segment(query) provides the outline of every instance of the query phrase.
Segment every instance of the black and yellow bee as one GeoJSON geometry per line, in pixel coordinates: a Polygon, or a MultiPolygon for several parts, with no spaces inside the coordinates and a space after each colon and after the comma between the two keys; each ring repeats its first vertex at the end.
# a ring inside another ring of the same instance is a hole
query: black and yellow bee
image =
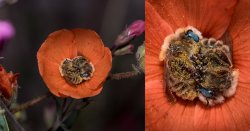
{"type": "Polygon", "coordinates": [[[71,84],[77,85],[78,84],[82,83],[84,81],[88,80],[93,76],[94,68],[93,64],[87,60],[87,59],[82,56],[78,56],[73,59],[66,59],[61,63],[60,70],[61,75],[65,78],[65,80],[71,84]]]}
{"type": "Polygon", "coordinates": [[[183,99],[192,101],[196,98],[198,98],[205,104],[212,106],[218,103],[224,102],[225,97],[231,97],[235,92],[237,83],[238,75],[238,70],[234,69],[231,61],[231,53],[228,45],[223,44],[223,42],[216,40],[212,38],[208,39],[202,37],[201,33],[196,29],[192,27],[188,27],[186,28],[182,28],[176,31],[175,34],[169,35],[165,40],[160,53],[159,59],[164,62],[165,74],[164,74],[166,90],[170,101],[175,102],[176,100],[175,95],[183,99]]]}

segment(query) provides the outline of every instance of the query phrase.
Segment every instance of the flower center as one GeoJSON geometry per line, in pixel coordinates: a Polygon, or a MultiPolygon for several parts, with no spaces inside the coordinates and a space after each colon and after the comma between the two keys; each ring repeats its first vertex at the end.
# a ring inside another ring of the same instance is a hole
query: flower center
{"type": "Polygon", "coordinates": [[[82,56],[78,56],[72,59],[67,58],[62,61],[60,66],[59,69],[62,77],[64,77],[66,81],[70,83],[71,84],[76,85],[82,83],[84,81],[91,79],[92,75],[93,77],[94,68],[93,64],[86,59],[86,58],[82,56]]]}
{"type": "Polygon", "coordinates": [[[198,30],[192,27],[188,27],[183,29],[178,29],[175,34],[176,35],[171,35],[166,38],[162,47],[160,59],[164,59],[166,67],[165,69],[167,73],[166,80],[170,91],[175,93],[178,97],[187,100],[193,100],[198,97],[202,102],[208,105],[214,105],[218,103],[222,103],[224,101],[224,97],[228,97],[232,96],[235,92],[237,83],[238,75],[238,70],[234,70],[231,60],[231,54],[229,46],[224,44],[220,41],[213,38],[203,38],[198,30]]]}

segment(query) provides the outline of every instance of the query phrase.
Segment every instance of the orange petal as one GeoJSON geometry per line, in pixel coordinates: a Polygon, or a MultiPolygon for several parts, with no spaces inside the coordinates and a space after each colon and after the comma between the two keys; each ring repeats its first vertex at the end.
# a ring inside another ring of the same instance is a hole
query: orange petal
{"type": "Polygon", "coordinates": [[[249,9],[250,1],[248,0],[240,0],[237,6],[231,22],[230,26],[228,30],[232,40],[233,46],[233,61],[236,69],[237,68],[238,68],[240,73],[239,78],[239,82],[241,82],[250,83],[250,67],[249,69],[250,61],[250,36],[249,38],[250,30],[250,12],[248,11],[249,9]]]}
{"type": "Polygon", "coordinates": [[[163,63],[159,61],[159,55],[161,48],[161,44],[162,46],[165,37],[173,32],[169,25],[160,17],[151,5],[147,2],[146,3],[146,55],[145,68],[146,76],[146,80],[153,79],[161,79],[163,75],[163,63]]]}
{"type": "MultiPolygon", "coordinates": [[[[243,99],[248,99],[248,101],[250,100],[248,94],[246,95],[242,95],[244,94],[239,92],[241,91],[238,91],[234,98],[233,98],[224,105],[223,108],[228,111],[223,111],[225,117],[225,115],[227,115],[231,117],[231,119],[226,119],[227,123],[228,123],[236,128],[235,130],[249,130],[250,124],[250,107],[248,103],[246,104],[241,101],[243,97],[243,99]],[[245,97],[248,96],[248,98],[245,97]]],[[[240,89],[240,86],[239,87],[240,89]]]]}
{"type": "Polygon", "coordinates": [[[38,65],[39,71],[45,83],[51,92],[55,95],[59,97],[61,95],[58,92],[58,88],[59,88],[65,84],[66,84],[65,80],[61,77],[59,70],[59,64],[56,63],[48,60],[48,59],[43,56],[42,56],[38,58],[38,65]]]}
{"type": "Polygon", "coordinates": [[[82,86],[79,88],[79,91],[81,95],[81,98],[83,98],[95,96],[99,94],[102,90],[103,89],[103,85],[101,83],[100,86],[96,87],[95,90],[88,89],[87,85],[86,87],[82,86]],[[87,89],[84,89],[85,88],[87,89]]]}
{"type": "Polygon", "coordinates": [[[101,85],[99,88],[98,86],[98,89],[94,91],[87,88],[88,87],[81,86],[81,88],[69,86],[70,85],[65,85],[63,86],[59,89],[59,91],[60,93],[66,96],[69,96],[73,98],[78,99],[89,97],[94,96],[100,93],[102,89],[101,85]]]}
{"type": "Polygon", "coordinates": [[[220,0],[191,0],[193,1],[187,0],[148,0],[157,11],[160,15],[172,28],[174,30],[181,27],[185,27],[189,25],[194,27],[198,29],[204,34],[203,36],[209,37],[220,38],[226,30],[230,22],[231,17],[235,7],[237,0],[229,0],[225,2],[221,2],[220,0]]]}
{"type": "Polygon", "coordinates": [[[250,124],[250,102],[249,104],[250,98],[249,94],[250,92],[250,84],[248,83],[240,83],[239,82],[238,87],[236,94],[231,103],[228,104],[231,109],[233,113],[232,114],[233,119],[235,122],[235,126],[236,126],[238,130],[249,130],[250,124]]]}
{"type": "Polygon", "coordinates": [[[105,54],[104,49],[104,45],[100,37],[94,31],[86,29],[74,29],[73,31],[75,36],[75,40],[77,47],[78,54],[85,56],[88,59],[95,65],[96,63],[102,59],[105,54]]]}
{"type": "MultiPolygon", "coordinates": [[[[166,96],[164,93],[165,92],[163,88],[163,82],[158,80],[153,80],[155,81],[146,81],[145,88],[145,111],[146,129],[149,130],[156,130],[157,123],[164,123],[167,118],[169,117],[168,113],[169,109],[174,105],[170,105],[170,103],[168,103],[166,96]]],[[[166,125],[169,123],[165,123],[166,125]]],[[[165,125],[164,127],[166,127],[165,125]]]]}
{"type": "Polygon", "coordinates": [[[38,60],[41,57],[46,57],[46,59],[52,61],[56,63],[59,63],[66,58],[72,58],[76,56],[76,47],[73,41],[74,36],[72,32],[68,30],[64,29],[62,30],[61,30],[51,33],[45,41],[41,46],[38,51],[37,56],[38,60]]]}
{"type": "Polygon", "coordinates": [[[164,130],[226,130],[248,130],[250,126],[250,105],[249,103],[250,99],[249,92],[250,84],[239,84],[239,86],[236,94],[233,98],[226,100],[226,102],[220,105],[213,107],[208,107],[200,103],[186,101],[178,100],[177,103],[173,104],[168,103],[166,95],[162,85],[164,83],[161,81],[156,80],[152,81],[146,81],[146,90],[145,99],[146,103],[145,107],[146,123],[146,130],[162,130],[164,127],[164,130]]]}
{"type": "Polygon", "coordinates": [[[88,81],[87,81],[84,83],[86,87],[87,88],[92,90],[96,90],[99,85],[103,83],[108,75],[110,70],[112,66],[112,57],[111,53],[109,49],[105,47],[105,55],[99,62],[94,65],[95,69],[95,71],[92,78],[88,81]]]}

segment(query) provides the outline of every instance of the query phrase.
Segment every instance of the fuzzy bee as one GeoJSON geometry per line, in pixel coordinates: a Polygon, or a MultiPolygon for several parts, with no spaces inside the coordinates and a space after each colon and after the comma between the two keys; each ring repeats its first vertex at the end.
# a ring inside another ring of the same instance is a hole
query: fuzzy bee
{"type": "Polygon", "coordinates": [[[177,96],[185,100],[193,101],[196,97],[205,104],[211,106],[220,103],[224,102],[225,97],[230,97],[235,93],[238,77],[238,70],[234,69],[231,60],[231,55],[229,46],[222,43],[222,41],[218,41],[212,38],[208,39],[202,37],[201,33],[196,29],[190,26],[188,27],[179,29],[173,34],[166,37],[162,46],[160,54],[159,59],[164,62],[164,76],[165,82],[166,92],[171,102],[175,102],[177,96]]]}
{"type": "Polygon", "coordinates": [[[94,68],[94,67],[91,62],[90,62],[85,58],[81,56],[79,56],[72,59],[66,59],[61,63],[60,70],[61,75],[65,78],[65,80],[71,84],[77,85],[84,81],[88,80],[93,76],[94,68]]]}

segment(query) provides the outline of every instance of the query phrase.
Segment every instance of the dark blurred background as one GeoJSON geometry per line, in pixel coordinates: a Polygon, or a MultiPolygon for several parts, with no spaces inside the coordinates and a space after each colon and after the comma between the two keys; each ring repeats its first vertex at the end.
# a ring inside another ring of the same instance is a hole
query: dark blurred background
{"type": "MultiPolygon", "coordinates": [[[[50,33],[62,28],[68,28],[70,29],[79,27],[84,28],[89,28],[95,30],[100,36],[106,45],[110,47],[119,33],[129,24],[138,19],[144,19],[144,0],[19,0],[17,3],[0,7],[0,19],[7,19],[11,21],[15,27],[16,33],[15,37],[6,44],[0,56],[6,57],[0,63],[9,71],[22,73],[18,80],[20,87],[18,94],[18,103],[22,103],[43,94],[47,92],[48,90],[39,74],[36,59],[36,53],[42,43],[50,33]]],[[[93,98],[94,101],[87,107],[83,109],[73,126],[73,131],[98,131],[102,130],[107,131],[137,131],[144,130],[144,75],[140,75],[136,77],[117,81],[115,80],[107,81],[101,94],[93,98]]],[[[29,131],[43,131],[47,129],[44,117],[44,108],[47,107],[50,100],[46,100],[30,108],[26,112],[26,118],[22,125],[29,131]]],[[[113,63],[112,73],[124,72],[132,70],[131,64],[135,64],[136,60],[134,55],[127,55],[114,58],[113,63]]],[[[141,36],[132,42],[136,47],[143,42],[145,36],[141,36]]]]}

